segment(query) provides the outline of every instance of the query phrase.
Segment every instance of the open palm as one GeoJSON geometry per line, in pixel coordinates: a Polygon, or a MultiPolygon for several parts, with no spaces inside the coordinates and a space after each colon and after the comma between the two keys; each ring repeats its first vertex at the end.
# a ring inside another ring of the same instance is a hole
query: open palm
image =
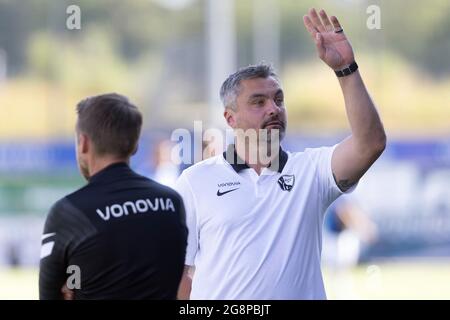
{"type": "Polygon", "coordinates": [[[335,70],[341,69],[351,64],[354,60],[354,54],[351,45],[346,36],[343,32],[339,22],[335,16],[331,16],[331,21],[324,10],[320,10],[320,19],[315,9],[311,9],[308,14],[303,17],[304,24],[311,36],[315,42],[319,57],[330,67],[335,70]]]}

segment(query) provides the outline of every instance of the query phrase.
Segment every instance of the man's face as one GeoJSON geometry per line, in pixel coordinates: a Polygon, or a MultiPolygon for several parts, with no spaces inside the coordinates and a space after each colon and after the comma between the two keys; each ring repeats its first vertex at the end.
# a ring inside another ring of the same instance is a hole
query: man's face
{"type": "Polygon", "coordinates": [[[241,81],[239,93],[236,100],[236,106],[235,110],[228,109],[225,114],[228,124],[235,129],[241,129],[245,130],[252,129],[256,130],[257,135],[260,129],[266,129],[268,133],[268,141],[270,141],[270,134],[272,130],[278,130],[280,142],[284,136],[287,124],[286,113],[284,102],[284,95],[279,83],[276,79],[272,77],[260,78],[249,79],[241,81]]]}

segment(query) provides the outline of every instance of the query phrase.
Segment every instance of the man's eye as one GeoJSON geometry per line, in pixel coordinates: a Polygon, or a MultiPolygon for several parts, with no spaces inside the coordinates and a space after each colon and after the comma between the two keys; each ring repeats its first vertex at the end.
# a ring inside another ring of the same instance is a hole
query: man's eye
{"type": "Polygon", "coordinates": [[[283,105],[284,101],[284,99],[282,98],[279,98],[275,99],[275,102],[278,106],[283,105]]]}
{"type": "Polygon", "coordinates": [[[262,106],[265,104],[265,100],[263,99],[257,99],[259,100],[255,100],[254,103],[255,105],[262,106]]]}

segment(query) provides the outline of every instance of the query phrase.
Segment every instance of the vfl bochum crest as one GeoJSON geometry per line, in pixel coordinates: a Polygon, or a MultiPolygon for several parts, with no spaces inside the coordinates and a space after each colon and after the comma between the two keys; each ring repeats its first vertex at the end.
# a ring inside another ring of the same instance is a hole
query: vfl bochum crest
{"type": "Polygon", "coordinates": [[[295,183],[295,176],[293,175],[283,175],[278,179],[278,183],[280,187],[283,191],[291,191],[295,183]]]}

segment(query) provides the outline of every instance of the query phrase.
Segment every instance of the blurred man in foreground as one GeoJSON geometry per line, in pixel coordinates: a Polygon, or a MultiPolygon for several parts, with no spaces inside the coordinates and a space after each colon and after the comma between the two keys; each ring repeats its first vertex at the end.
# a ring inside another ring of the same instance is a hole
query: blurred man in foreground
{"type": "Polygon", "coordinates": [[[76,131],[77,159],[81,173],[89,181],[86,186],[58,201],[51,209],[46,221],[42,241],[39,286],[40,299],[63,299],[61,290],[64,286],[64,297],[79,299],[175,299],[184,264],[187,233],[184,220],[184,207],[180,196],[173,190],[135,173],[129,167],[129,159],[136,151],[142,123],[142,116],[136,107],[125,97],[115,94],[106,94],[82,100],[77,106],[78,116],[76,131]]]}

